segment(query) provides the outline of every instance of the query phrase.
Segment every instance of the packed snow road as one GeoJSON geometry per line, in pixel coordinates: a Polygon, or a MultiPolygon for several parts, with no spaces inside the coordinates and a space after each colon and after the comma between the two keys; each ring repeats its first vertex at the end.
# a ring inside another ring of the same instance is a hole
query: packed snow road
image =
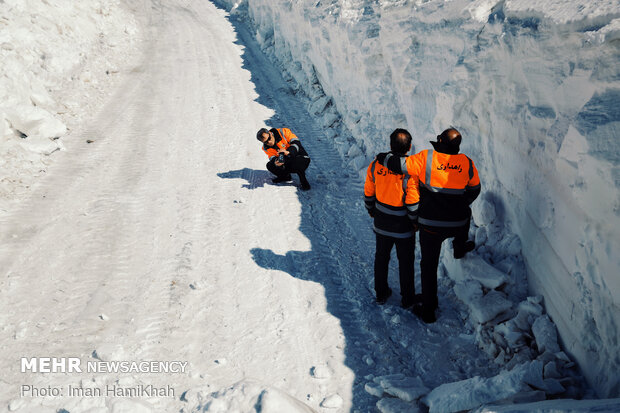
{"type": "Polygon", "coordinates": [[[180,411],[229,411],[259,405],[304,412],[297,399],[318,411],[372,411],[377,400],[363,388],[373,377],[397,373],[421,377],[427,387],[494,371],[486,357],[476,350],[471,333],[464,330],[449,297],[441,296],[441,321],[428,327],[400,307],[396,277],[390,279],[396,293],[384,308],[376,306],[372,287],[373,233],[362,203],[362,184],[356,174],[349,175],[318,122],[306,112],[305,104],[261,51],[244,25],[232,25],[225,12],[209,2],[161,1],[143,2],[148,39],[143,61],[128,74],[105,108],[80,131],[29,199],[0,220],[0,326],[1,408],[19,411],[180,411]],[[261,126],[288,126],[299,136],[313,159],[308,174],[312,190],[300,193],[295,184],[272,185],[255,132],[261,126]],[[187,361],[183,372],[86,372],[88,361],[187,361]],[[83,372],[22,372],[21,357],[79,358],[83,372]],[[137,389],[140,385],[160,389],[162,393],[110,394],[110,389],[137,389]]]}

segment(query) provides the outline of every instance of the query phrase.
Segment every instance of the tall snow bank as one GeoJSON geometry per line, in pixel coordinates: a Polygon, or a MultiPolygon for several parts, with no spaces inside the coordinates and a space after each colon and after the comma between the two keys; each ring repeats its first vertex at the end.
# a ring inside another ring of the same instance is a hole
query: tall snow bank
{"type": "MultiPolygon", "coordinates": [[[[125,59],[136,39],[138,28],[133,15],[123,7],[120,0],[73,1],[69,0],[0,0],[0,92],[0,167],[2,171],[0,182],[0,201],[6,202],[30,184],[36,175],[43,173],[48,162],[47,155],[64,148],[62,138],[68,131],[66,118],[68,114],[78,117],[77,123],[100,93],[113,82],[111,78],[118,70],[118,63],[125,59]]],[[[5,208],[0,203],[0,212],[5,208]]]]}
{"type": "MultiPolygon", "coordinates": [[[[563,0],[532,1],[519,0],[389,1],[351,0],[291,1],[285,0],[224,0],[236,14],[249,16],[266,51],[274,55],[313,100],[310,111],[322,117],[341,152],[360,173],[376,153],[387,149],[387,136],[396,127],[406,127],[413,133],[416,150],[430,147],[427,141],[452,124],[465,136],[462,148],[478,165],[484,193],[474,206],[474,218],[489,215],[476,210],[491,205],[503,227],[518,236],[515,248],[520,249],[527,264],[530,290],[544,296],[547,309],[557,326],[566,349],[577,359],[587,378],[601,396],[620,396],[620,335],[620,260],[620,138],[620,8],[615,1],[602,0],[570,2],[563,0]],[[346,128],[351,136],[341,136],[346,128]]],[[[476,234],[493,233],[495,227],[483,220],[475,226],[476,234]]],[[[484,246],[486,257],[493,257],[494,244],[484,246]]]]}

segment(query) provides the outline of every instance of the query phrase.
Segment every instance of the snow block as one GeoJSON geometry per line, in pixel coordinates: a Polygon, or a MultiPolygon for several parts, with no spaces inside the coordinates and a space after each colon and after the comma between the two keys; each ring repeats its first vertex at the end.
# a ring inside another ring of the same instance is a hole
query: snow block
{"type": "MultiPolygon", "coordinates": [[[[339,409],[343,404],[343,400],[341,396],[337,394],[332,394],[324,399],[320,404],[321,407],[329,409],[339,409]]],[[[289,410],[274,410],[274,413],[278,412],[287,411],[289,410]]]]}
{"type": "Polygon", "coordinates": [[[377,409],[382,413],[418,413],[420,410],[414,404],[402,401],[403,400],[392,398],[385,398],[378,401],[376,405],[377,409]]]}
{"type": "Polygon", "coordinates": [[[456,296],[468,306],[472,316],[477,323],[482,324],[486,323],[505,311],[512,307],[512,302],[506,298],[505,294],[498,291],[492,290],[484,296],[482,293],[482,289],[480,285],[477,281],[458,282],[454,288],[456,296]]]}
{"type": "Polygon", "coordinates": [[[455,281],[475,280],[479,282],[487,289],[495,289],[509,281],[508,275],[489,264],[482,258],[478,256],[467,256],[461,260],[456,260],[451,257],[446,256],[443,262],[446,267],[449,277],[455,281]]]}
{"type": "Polygon", "coordinates": [[[383,386],[382,388],[380,384],[372,382],[370,382],[365,384],[364,388],[366,392],[376,397],[382,397],[384,393],[383,386]]]}
{"type": "Polygon", "coordinates": [[[514,321],[516,317],[506,322],[499,324],[494,327],[494,335],[501,335],[505,341],[507,346],[514,349],[521,344],[524,340],[524,331],[528,331],[530,329],[520,329],[514,321]]]}
{"type": "Polygon", "coordinates": [[[422,381],[419,377],[407,377],[402,374],[393,374],[395,375],[380,376],[375,378],[374,381],[380,385],[386,393],[396,397],[406,402],[410,402],[418,399],[429,392],[429,388],[425,387],[422,381]]]}
{"type": "Polygon", "coordinates": [[[12,110],[6,112],[6,118],[14,129],[18,130],[28,136],[35,136],[47,138],[51,138],[63,136],[67,130],[63,122],[55,118],[52,114],[45,110],[38,107],[25,105],[19,105],[12,110]]]}
{"type": "Polygon", "coordinates": [[[20,146],[29,151],[45,155],[49,155],[56,151],[60,150],[64,150],[64,146],[59,139],[54,140],[47,137],[35,136],[30,136],[19,142],[20,146]]]}
{"type": "Polygon", "coordinates": [[[314,366],[310,369],[310,373],[313,378],[318,379],[329,379],[332,375],[331,369],[326,365],[317,365],[319,366],[314,366]]]}
{"type": "Polygon", "coordinates": [[[323,113],[331,98],[327,96],[323,96],[311,104],[309,109],[312,114],[318,115],[322,113],[323,113]]]}
{"type": "MultiPolygon", "coordinates": [[[[430,413],[438,412],[447,413],[473,409],[483,405],[510,398],[518,394],[532,392],[525,382],[526,376],[528,381],[535,381],[540,366],[530,363],[525,363],[509,371],[503,371],[496,376],[489,378],[482,378],[478,376],[458,382],[444,384],[434,389],[422,400],[429,408],[430,413]]],[[[542,364],[540,370],[542,376],[542,364]]]]}
{"type": "Polygon", "coordinates": [[[481,200],[472,205],[472,216],[474,223],[478,226],[486,226],[494,222],[496,217],[496,213],[494,205],[490,202],[486,200],[481,200]]]}
{"type": "Polygon", "coordinates": [[[453,288],[456,295],[460,300],[470,307],[472,306],[474,301],[479,300],[483,295],[482,287],[480,283],[476,281],[470,280],[465,280],[467,281],[457,282],[453,288]]]}
{"type": "Polygon", "coordinates": [[[515,375],[508,377],[485,379],[478,376],[459,382],[444,384],[433,390],[423,401],[429,408],[429,413],[441,412],[446,413],[456,412],[472,409],[484,404],[507,398],[524,390],[523,384],[515,375]]]}
{"type": "Polygon", "coordinates": [[[557,379],[562,377],[562,376],[558,370],[557,363],[558,362],[553,361],[548,363],[544,366],[544,370],[543,375],[545,379],[551,378],[555,378],[557,379]]]}
{"type": "Polygon", "coordinates": [[[518,309],[519,311],[523,310],[533,315],[539,316],[543,314],[543,309],[541,304],[542,298],[538,296],[533,297],[529,297],[525,300],[519,304],[518,309]]]}
{"type": "Polygon", "coordinates": [[[199,404],[191,410],[192,412],[219,413],[228,413],[234,411],[272,413],[290,412],[291,413],[315,413],[315,411],[300,401],[278,389],[265,386],[259,383],[248,380],[244,380],[220,391],[212,393],[206,397],[204,402],[199,404]]]}
{"type": "Polygon", "coordinates": [[[615,413],[620,411],[620,399],[586,400],[559,399],[557,400],[549,400],[530,403],[511,405],[502,405],[486,406],[474,411],[476,413],[550,413],[554,412],[573,413],[595,412],[600,413],[615,413]]]}
{"type": "Polygon", "coordinates": [[[543,389],[547,395],[556,395],[564,393],[566,390],[559,380],[552,378],[548,378],[550,379],[544,379],[544,387],[543,389]]]}
{"type": "Polygon", "coordinates": [[[515,368],[523,372],[523,381],[529,385],[539,389],[544,389],[545,386],[543,380],[543,363],[538,360],[537,360],[521,365],[515,368]]]}
{"type": "Polygon", "coordinates": [[[555,326],[549,318],[548,315],[544,315],[537,318],[532,325],[532,329],[537,345],[539,352],[542,353],[549,351],[553,353],[556,353],[560,351],[557,335],[557,331],[555,326]]]}

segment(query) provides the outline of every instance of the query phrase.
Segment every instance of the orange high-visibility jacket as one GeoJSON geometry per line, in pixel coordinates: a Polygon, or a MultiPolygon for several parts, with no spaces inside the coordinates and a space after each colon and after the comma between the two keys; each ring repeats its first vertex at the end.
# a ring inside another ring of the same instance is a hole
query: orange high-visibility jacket
{"type": "Polygon", "coordinates": [[[274,157],[278,158],[278,149],[284,149],[288,150],[291,146],[296,149],[295,154],[302,152],[302,148],[299,142],[299,138],[288,128],[270,129],[274,133],[275,141],[274,147],[266,147],[264,144],[262,148],[271,161],[274,157]]]}
{"type": "Polygon", "coordinates": [[[437,227],[456,227],[468,224],[471,213],[469,206],[480,193],[480,181],[478,172],[472,160],[464,154],[447,154],[430,149],[422,151],[414,155],[401,159],[400,169],[407,171],[415,183],[411,198],[414,203],[419,202],[418,213],[418,224],[437,227]]]}
{"type": "Polygon", "coordinates": [[[379,234],[396,238],[407,238],[413,236],[412,223],[415,218],[414,193],[415,180],[405,175],[392,172],[375,160],[368,166],[364,189],[366,208],[370,211],[374,211],[374,231],[379,234]]]}

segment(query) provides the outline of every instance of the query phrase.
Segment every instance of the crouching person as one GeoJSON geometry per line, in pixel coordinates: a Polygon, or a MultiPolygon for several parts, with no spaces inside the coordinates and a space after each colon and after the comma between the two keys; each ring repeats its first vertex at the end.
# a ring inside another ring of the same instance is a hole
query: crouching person
{"type": "Polygon", "coordinates": [[[268,170],[276,176],[271,181],[275,183],[292,181],[291,172],[299,175],[300,189],[305,190],[310,190],[310,185],[304,173],[310,164],[310,158],[306,151],[301,144],[298,137],[288,128],[273,128],[269,130],[265,128],[261,128],[257,133],[257,139],[264,144],[262,149],[268,155],[269,161],[266,166],[268,170]]]}

